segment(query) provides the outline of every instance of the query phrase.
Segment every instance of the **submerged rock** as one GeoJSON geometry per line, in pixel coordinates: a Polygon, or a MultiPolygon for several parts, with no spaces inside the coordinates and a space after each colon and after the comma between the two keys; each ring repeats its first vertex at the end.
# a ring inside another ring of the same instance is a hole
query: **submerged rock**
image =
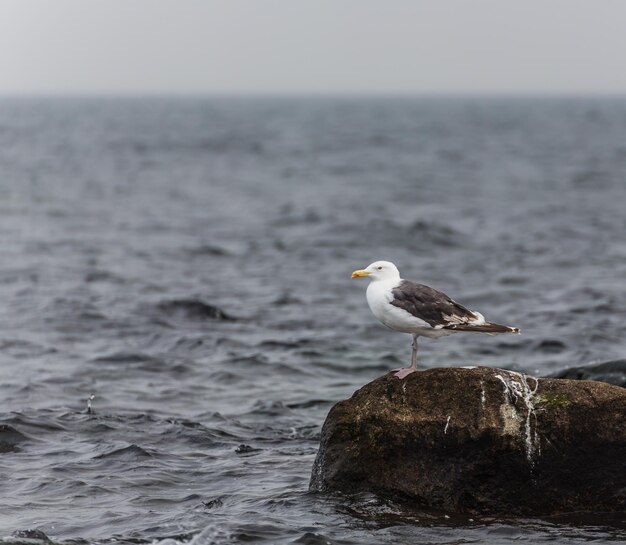
{"type": "Polygon", "coordinates": [[[569,368],[552,375],[556,378],[563,378],[579,380],[594,380],[617,385],[626,388],[626,359],[620,359],[601,363],[569,368]]]}
{"type": "Polygon", "coordinates": [[[6,538],[2,541],[9,543],[12,545],[43,545],[52,544],[52,542],[46,534],[40,530],[36,529],[31,529],[27,530],[19,530],[14,532],[11,538],[6,538]]]}
{"type": "Polygon", "coordinates": [[[15,452],[20,450],[18,444],[26,440],[26,436],[21,433],[11,426],[6,424],[0,424],[0,453],[15,452]]]}
{"type": "Polygon", "coordinates": [[[626,389],[599,382],[552,379],[539,379],[505,370],[481,367],[477,368],[440,368],[414,373],[401,381],[390,373],[364,386],[349,399],[338,403],[331,409],[323,428],[320,448],[314,465],[310,486],[312,490],[351,493],[367,491],[413,506],[485,514],[553,514],[576,511],[626,511],[626,389]]]}
{"type": "Polygon", "coordinates": [[[189,319],[200,320],[213,320],[232,321],[235,319],[218,307],[196,299],[174,299],[176,300],[163,301],[158,304],[158,309],[169,316],[178,315],[189,319]]]}

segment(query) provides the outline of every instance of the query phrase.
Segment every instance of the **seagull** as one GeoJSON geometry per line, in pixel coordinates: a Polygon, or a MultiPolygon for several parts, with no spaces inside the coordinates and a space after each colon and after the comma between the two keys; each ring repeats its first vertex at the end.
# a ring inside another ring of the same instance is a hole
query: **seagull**
{"type": "Polygon", "coordinates": [[[410,334],[413,336],[411,366],[395,369],[395,376],[402,379],[417,370],[417,337],[437,338],[459,332],[475,332],[491,334],[504,333],[519,333],[521,329],[485,321],[483,314],[468,309],[453,300],[445,294],[428,286],[402,279],[398,269],[393,263],[386,261],[376,261],[365,268],[352,272],[352,278],[368,277],[371,281],[366,292],[367,302],[372,312],[381,323],[394,330],[410,334]]]}

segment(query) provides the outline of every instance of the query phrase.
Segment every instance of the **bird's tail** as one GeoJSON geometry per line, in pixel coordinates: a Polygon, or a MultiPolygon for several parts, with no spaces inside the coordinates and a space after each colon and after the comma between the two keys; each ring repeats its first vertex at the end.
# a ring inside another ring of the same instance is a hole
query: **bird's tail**
{"type": "Polygon", "coordinates": [[[518,334],[520,333],[520,329],[516,327],[512,327],[489,322],[485,322],[481,324],[457,324],[446,326],[442,329],[447,329],[459,331],[477,332],[493,334],[506,333],[513,333],[518,334]]]}

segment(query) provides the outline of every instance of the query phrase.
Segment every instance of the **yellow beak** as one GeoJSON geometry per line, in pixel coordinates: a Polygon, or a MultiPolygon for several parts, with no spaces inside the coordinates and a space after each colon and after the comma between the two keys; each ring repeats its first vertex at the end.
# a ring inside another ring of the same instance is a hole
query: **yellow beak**
{"type": "Polygon", "coordinates": [[[352,278],[356,278],[365,277],[369,276],[369,273],[367,271],[363,270],[355,270],[351,275],[352,278]]]}

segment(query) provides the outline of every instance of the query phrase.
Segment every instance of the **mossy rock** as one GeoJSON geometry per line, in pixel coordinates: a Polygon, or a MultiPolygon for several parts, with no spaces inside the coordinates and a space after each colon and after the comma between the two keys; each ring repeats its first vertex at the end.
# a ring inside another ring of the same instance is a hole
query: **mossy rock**
{"type": "Polygon", "coordinates": [[[413,373],[402,381],[390,373],[368,384],[332,408],[323,427],[320,448],[313,469],[310,488],[315,491],[351,493],[372,492],[413,507],[443,509],[450,511],[490,514],[547,515],[579,511],[626,512],[626,389],[600,382],[536,378],[505,370],[480,367],[476,368],[442,368],[413,373]]]}

